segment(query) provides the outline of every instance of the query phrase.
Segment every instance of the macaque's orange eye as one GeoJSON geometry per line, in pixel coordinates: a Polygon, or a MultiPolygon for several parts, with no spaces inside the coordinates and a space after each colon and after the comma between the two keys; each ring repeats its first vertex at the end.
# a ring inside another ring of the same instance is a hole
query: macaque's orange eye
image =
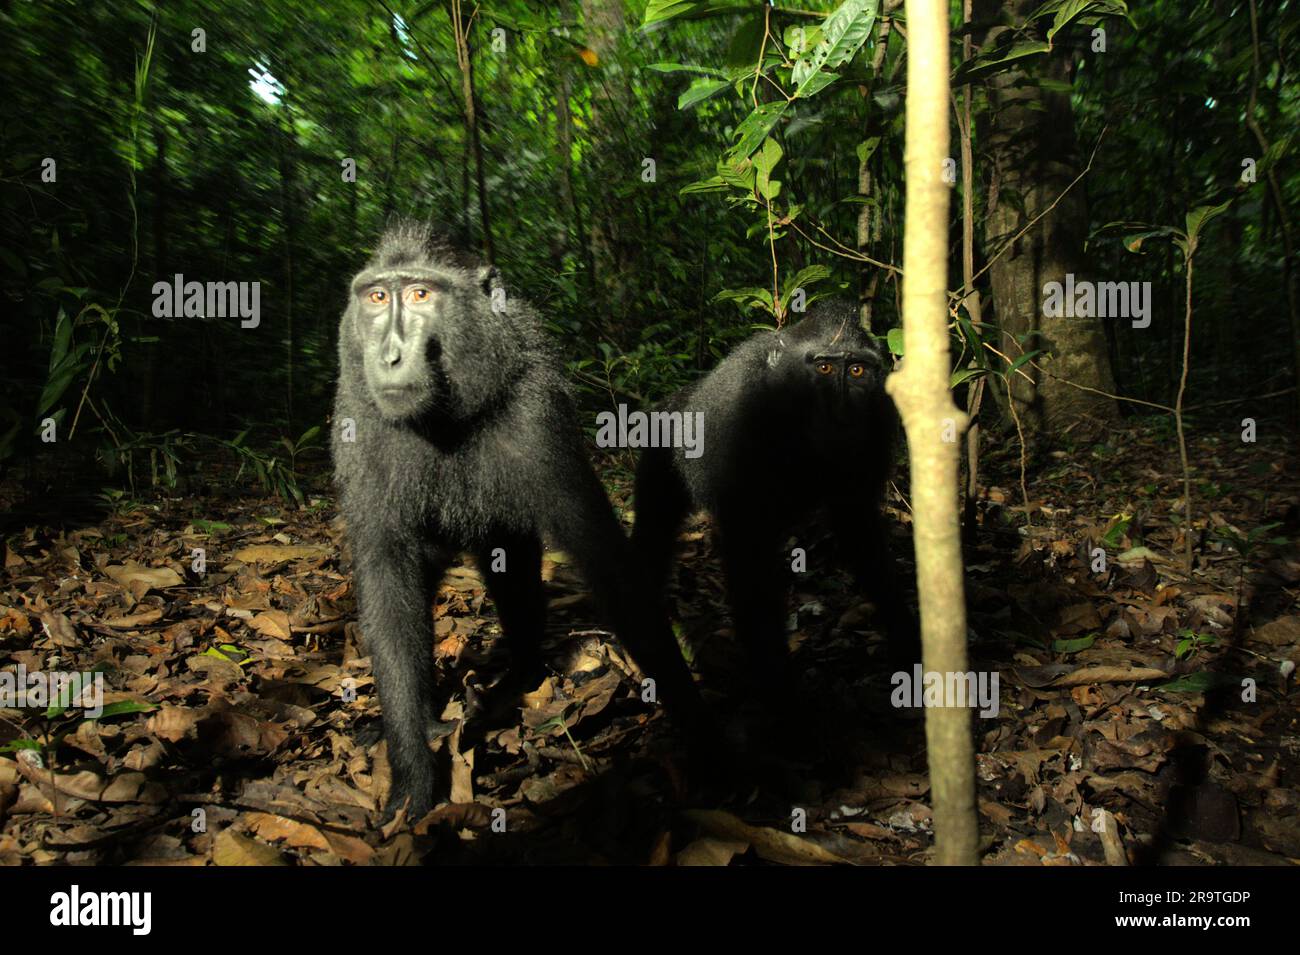
{"type": "Polygon", "coordinates": [[[367,300],[373,304],[384,304],[387,300],[387,294],[385,290],[381,289],[372,289],[367,294],[367,300]]]}
{"type": "Polygon", "coordinates": [[[829,362],[821,362],[816,365],[817,372],[822,375],[829,375],[833,373],[834,369],[834,365],[829,362]]]}
{"type": "Polygon", "coordinates": [[[408,289],[408,301],[421,304],[426,303],[431,299],[432,293],[429,288],[422,286],[416,286],[408,289]]]}
{"type": "Polygon", "coordinates": [[[866,370],[864,365],[860,364],[852,364],[849,368],[849,373],[852,378],[860,378],[864,375],[866,370]]]}

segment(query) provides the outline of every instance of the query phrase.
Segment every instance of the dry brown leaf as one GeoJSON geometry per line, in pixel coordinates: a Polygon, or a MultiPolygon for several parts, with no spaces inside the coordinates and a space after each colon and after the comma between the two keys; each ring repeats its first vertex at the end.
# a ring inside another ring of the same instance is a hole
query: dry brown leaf
{"type": "Polygon", "coordinates": [[[1300,617],[1294,616],[1288,616],[1275,619],[1255,629],[1250,638],[1252,642],[1256,642],[1274,646],[1287,646],[1300,643],[1300,617]]]}
{"type": "Polygon", "coordinates": [[[186,658],[186,665],[192,671],[200,674],[217,686],[225,686],[240,682],[244,676],[244,671],[233,660],[208,654],[200,654],[186,658]]]}
{"type": "Polygon", "coordinates": [[[287,864],[279,851],[256,840],[240,834],[230,829],[226,829],[218,833],[213,843],[212,854],[213,863],[220,866],[282,866],[287,864]]]}
{"type": "Polygon", "coordinates": [[[145,626],[161,619],[163,615],[163,610],[154,606],[137,613],[123,616],[103,619],[102,623],[110,628],[127,630],[145,626]]]}
{"type": "Polygon", "coordinates": [[[281,640],[290,640],[292,636],[291,624],[289,616],[286,612],[279,610],[269,610],[258,614],[249,621],[250,627],[259,632],[281,640]]]}
{"type": "Polygon", "coordinates": [[[1080,602],[1064,608],[1060,612],[1058,625],[1054,629],[1058,635],[1067,635],[1096,630],[1102,626],[1102,621],[1094,605],[1089,602],[1080,602]]]}
{"type": "Polygon", "coordinates": [[[29,781],[44,790],[52,786],[61,794],[85,801],[110,803],[121,802],[161,802],[165,797],[157,786],[149,786],[143,773],[131,771],[124,772],[107,779],[89,770],[66,774],[58,774],[30,763],[20,761],[18,765],[21,772],[29,781]]]}
{"type": "Polygon", "coordinates": [[[1128,866],[1128,859],[1118,829],[1118,824],[1113,814],[1104,809],[1096,809],[1094,813],[1091,829],[1099,835],[1107,864],[1113,866],[1128,866]]]}
{"type": "Polygon", "coordinates": [[[349,862],[356,864],[369,864],[373,858],[375,850],[360,838],[320,829],[314,826],[281,816],[267,813],[256,812],[245,815],[244,820],[259,837],[269,842],[284,841],[289,847],[318,849],[330,852],[349,862]]]}
{"type": "Polygon", "coordinates": [[[555,691],[552,680],[548,675],[537,689],[523,694],[522,701],[526,708],[537,709],[551,702],[555,697],[555,691]]]}
{"type": "Polygon", "coordinates": [[[680,866],[727,866],[735,856],[743,854],[749,847],[749,842],[706,837],[702,837],[689,844],[678,853],[676,862],[680,866]]]}
{"type": "Polygon", "coordinates": [[[329,553],[329,548],[321,545],[296,545],[260,544],[245,547],[235,552],[232,556],[237,560],[246,563],[277,564],[282,562],[301,559],[322,557],[329,553]]]}
{"type": "Polygon", "coordinates": [[[69,619],[63,614],[56,611],[47,611],[40,613],[40,618],[47,636],[57,646],[65,648],[77,648],[80,644],[75,628],[69,619]]]}
{"type": "Polygon", "coordinates": [[[218,753],[229,755],[246,756],[268,755],[279,747],[289,736],[289,731],[284,727],[270,721],[262,720],[234,709],[215,709],[206,713],[199,723],[198,734],[203,743],[218,753]]]}
{"type": "Polygon", "coordinates": [[[104,573],[121,586],[131,589],[133,584],[143,585],[145,589],[163,589],[182,585],[183,581],[179,574],[170,568],[150,568],[129,560],[125,565],[109,565],[104,568],[104,573]]]}
{"type": "Polygon", "coordinates": [[[28,636],[32,630],[30,620],[25,613],[17,609],[8,607],[0,607],[0,632],[8,631],[18,636],[28,636]]]}
{"type": "Polygon", "coordinates": [[[451,776],[450,801],[454,803],[472,803],[474,799],[473,770],[474,770],[475,752],[472,748],[465,752],[457,752],[458,747],[453,745],[451,753],[451,776]]]}
{"type": "Polygon", "coordinates": [[[191,734],[198,721],[203,715],[203,710],[174,706],[164,706],[161,710],[151,716],[146,723],[146,730],[158,738],[170,742],[177,742],[191,734]]]}
{"type": "Polygon", "coordinates": [[[985,799],[978,799],[979,812],[997,826],[1007,826],[1014,817],[1013,810],[999,803],[985,799]]]}
{"type": "Polygon", "coordinates": [[[748,842],[761,857],[774,862],[795,865],[843,864],[848,861],[810,840],[791,833],[782,832],[771,828],[751,826],[730,813],[718,810],[687,810],[685,816],[718,838],[738,842],[748,842]]]}
{"type": "Polygon", "coordinates": [[[1077,686],[1092,683],[1117,683],[1162,681],[1168,679],[1169,674],[1161,670],[1147,667],[1096,666],[1082,668],[1066,674],[1053,681],[1053,686],[1060,687],[1077,686]]]}

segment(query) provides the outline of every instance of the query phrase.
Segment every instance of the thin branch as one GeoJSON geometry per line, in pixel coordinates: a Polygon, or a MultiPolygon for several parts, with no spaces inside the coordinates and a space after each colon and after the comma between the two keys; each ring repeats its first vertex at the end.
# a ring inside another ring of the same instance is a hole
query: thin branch
{"type": "Polygon", "coordinates": [[[1187,574],[1192,573],[1192,507],[1190,473],[1183,419],[1183,404],[1189,370],[1190,340],[1192,323],[1193,264],[1195,248],[1195,238],[1188,234],[1186,256],[1186,287],[1185,320],[1181,375],[1174,411],[1184,483],[1185,522],[1184,527],[1184,555],[1187,574]]]}
{"type": "Polygon", "coordinates": [[[792,227],[816,247],[834,255],[866,263],[901,276],[903,272],[902,268],[873,258],[848,247],[832,236],[824,228],[813,220],[812,225],[839,248],[831,248],[819,243],[809,235],[793,219],[783,223],[792,227]]]}
{"type": "MultiPolygon", "coordinates": [[[[972,283],[991,267],[993,263],[1013,247],[1016,242],[1029,231],[1043,218],[1056,208],[1059,203],[1090,171],[1108,127],[1104,127],[1099,136],[1086,166],[1044,210],[1036,215],[1018,232],[1007,241],[972,277],[972,283]]],[[[951,292],[950,297],[958,297],[951,292]]]]}

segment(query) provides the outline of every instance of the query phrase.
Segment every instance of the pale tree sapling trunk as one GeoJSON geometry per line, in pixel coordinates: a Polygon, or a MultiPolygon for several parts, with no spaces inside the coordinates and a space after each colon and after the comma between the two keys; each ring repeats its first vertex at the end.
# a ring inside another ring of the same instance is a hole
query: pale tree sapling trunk
{"type": "MultiPolygon", "coordinates": [[[[959,439],[967,418],[954,404],[950,389],[950,360],[947,325],[947,268],[949,188],[942,175],[949,154],[949,8],[945,0],[907,0],[908,49],[905,154],[906,206],[903,297],[904,363],[888,380],[887,387],[899,409],[908,437],[916,561],[925,672],[966,672],[966,622],[958,502],[959,439]]],[[[977,863],[978,830],[975,812],[974,757],[969,709],[943,705],[926,709],[926,732],[936,837],[935,862],[948,865],[977,863]]]]}

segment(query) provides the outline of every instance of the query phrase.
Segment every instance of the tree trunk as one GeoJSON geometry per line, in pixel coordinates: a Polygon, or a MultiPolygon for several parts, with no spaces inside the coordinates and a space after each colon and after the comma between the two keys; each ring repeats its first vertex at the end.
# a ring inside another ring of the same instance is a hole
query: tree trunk
{"type": "MultiPolygon", "coordinates": [[[[1270,167],[1265,174],[1270,197],[1277,216],[1283,244],[1283,285],[1292,342],[1293,382],[1296,387],[1295,397],[1297,413],[1300,414],[1300,293],[1295,284],[1296,248],[1284,194],[1275,167],[1270,167]]],[[[1252,43],[1252,74],[1250,100],[1246,112],[1246,124],[1256,139],[1262,155],[1269,153],[1270,143],[1256,116],[1258,93],[1261,77],[1261,56],[1257,10],[1255,0],[1249,2],[1252,43]]]]}
{"type": "MultiPolygon", "coordinates": [[[[874,200],[874,204],[863,203],[858,212],[856,243],[857,252],[881,259],[880,241],[886,196],[872,169],[873,157],[865,155],[859,159],[858,178],[858,194],[865,199],[874,200]]],[[[864,265],[859,276],[859,313],[861,326],[869,332],[878,330],[873,328],[875,302],[885,275],[880,268],[864,265]]],[[[871,73],[873,80],[877,79],[884,62],[893,21],[890,15],[902,4],[902,0],[885,0],[876,34],[871,73]]],[[[869,112],[869,118],[864,128],[864,137],[884,136],[874,110],[869,112]]]]}
{"type": "MultiPolygon", "coordinates": [[[[582,250],[581,257],[586,265],[586,281],[591,280],[591,256],[578,210],[573,180],[572,159],[574,125],[571,104],[573,77],[573,48],[567,43],[558,43],[552,48],[559,51],[555,54],[554,86],[556,134],[556,159],[559,178],[560,207],[554,227],[555,235],[552,258],[557,271],[562,268],[566,255],[575,247],[582,250]]],[[[561,22],[571,19],[571,6],[569,0],[563,0],[559,5],[561,22]]]]}
{"type": "MultiPolygon", "coordinates": [[[[589,180],[597,183],[608,182],[616,175],[621,177],[639,174],[639,169],[618,167],[632,158],[613,143],[617,135],[617,102],[609,81],[611,64],[617,47],[618,39],[625,26],[624,0],[581,0],[586,43],[596,55],[596,64],[592,73],[588,155],[592,158],[592,166],[587,170],[589,180]]],[[[601,300],[600,311],[608,315],[611,310],[620,311],[627,284],[619,280],[620,263],[618,208],[610,202],[608,193],[597,190],[591,197],[589,231],[591,255],[594,268],[593,283],[601,300]]]]}
{"type": "MultiPolygon", "coordinates": [[[[985,224],[986,253],[992,258],[1010,241],[1012,246],[989,266],[991,296],[1002,336],[1002,352],[1012,358],[1040,347],[1051,351],[1050,377],[1027,365],[1021,368],[1032,380],[1015,374],[1010,390],[1022,423],[1030,432],[1057,431],[1087,415],[1105,422],[1118,415],[1114,400],[1066,383],[1114,393],[1114,382],[1101,318],[1053,318],[1042,315],[1046,283],[1063,282],[1072,272],[1076,282],[1088,278],[1083,252],[1089,223],[1083,182],[1069,188],[1081,171],[1069,96],[1040,87],[1035,79],[1066,80],[1066,65],[1061,55],[1049,54],[1034,61],[1033,76],[1018,68],[996,74],[988,82],[989,108],[980,134],[991,168],[985,224]],[[1055,201],[1057,205],[1023,235],[1016,238],[1033,218],[1045,212],[1055,201]]],[[[1005,5],[999,0],[976,0],[976,18],[984,22],[995,21],[1005,5]]],[[[1021,22],[1040,5],[1039,0],[1015,0],[1009,6],[1013,20],[1021,22]]],[[[1009,27],[998,25],[989,30],[984,42],[991,43],[1009,27]]]]}
{"type": "MultiPolygon", "coordinates": [[[[152,126],[155,154],[151,175],[153,201],[151,221],[153,244],[153,261],[154,275],[167,281],[170,272],[169,225],[168,219],[170,187],[167,160],[169,139],[166,126],[156,119],[152,126]]],[[[142,426],[153,420],[159,349],[160,343],[155,342],[143,345],[143,364],[140,377],[133,388],[139,397],[137,412],[142,426]]]]}
{"type": "Polygon", "coordinates": [[[291,435],[294,430],[294,367],[295,353],[294,330],[294,251],[298,246],[294,152],[296,148],[293,127],[293,117],[287,91],[292,88],[288,67],[284,64],[277,68],[276,75],[282,78],[285,91],[280,103],[281,123],[279,139],[280,209],[283,241],[283,308],[285,335],[285,406],[286,426],[291,435]]]}
{"type": "Polygon", "coordinates": [[[468,149],[472,152],[476,179],[482,248],[486,260],[490,263],[495,261],[494,241],[485,182],[483,152],[480,137],[480,126],[475,97],[472,52],[469,40],[469,32],[473,15],[467,21],[462,14],[460,0],[453,0],[449,10],[455,35],[458,64],[461,72],[463,105],[468,149]]]}
{"type": "MultiPolygon", "coordinates": [[[[966,417],[953,403],[950,387],[947,294],[947,251],[949,188],[941,173],[949,153],[949,88],[948,3],[944,0],[906,0],[908,34],[905,157],[906,204],[905,215],[903,305],[904,357],[902,369],[891,374],[886,387],[898,406],[908,437],[917,575],[923,643],[923,668],[926,673],[965,673],[967,669],[965,605],[957,491],[960,436],[966,417]]],[[[975,771],[970,709],[947,701],[947,705],[926,709],[926,732],[936,841],[935,862],[948,865],[976,865],[978,832],[975,810],[975,771]]]]}
{"type": "MultiPolygon", "coordinates": [[[[963,283],[961,304],[979,335],[983,321],[981,298],[974,277],[975,244],[974,229],[975,224],[972,125],[972,87],[968,84],[962,87],[961,111],[959,121],[962,194],[962,272],[963,283]]],[[[978,492],[978,472],[980,441],[979,416],[987,380],[980,376],[969,385],[967,399],[968,429],[966,435],[966,460],[967,464],[964,503],[963,527],[969,535],[974,533],[978,492]]],[[[962,59],[967,62],[973,54],[973,42],[968,30],[962,38],[962,59]]],[[[968,27],[971,20],[972,0],[963,0],[963,25],[968,27]]],[[[981,367],[990,356],[975,354],[967,367],[981,367]]],[[[978,340],[966,343],[973,349],[983,348],[978,340]]]]}

